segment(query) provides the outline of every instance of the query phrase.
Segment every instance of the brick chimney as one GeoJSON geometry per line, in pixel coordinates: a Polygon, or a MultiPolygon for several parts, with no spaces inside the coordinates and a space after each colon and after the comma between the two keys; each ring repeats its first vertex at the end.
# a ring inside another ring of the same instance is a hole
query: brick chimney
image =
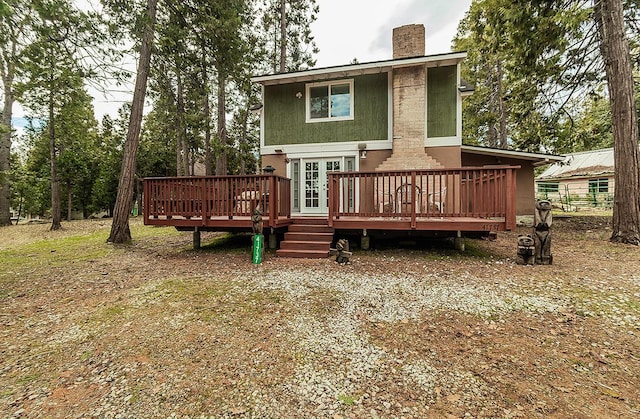
{"type": "MultiPolygon", "coordinates": [[[[392,155],[378,166],[376,170],[400,170],[440,168],[444,167],[436,160],[427,154],[424,147],[426,124],[426,68],[424,64],[393,69],[393,146],[392,155]]],[[[425,29],[423,24],[412,24],[393,29],[393,59],[416,57],[425,55],[425,29]]]]}
{"type": "Polygon", "coordinates": [[[425,56],[425,27],[421,24],[411,24],[393,29],[393,59],[399,59],[412,57],[425,56]]]}

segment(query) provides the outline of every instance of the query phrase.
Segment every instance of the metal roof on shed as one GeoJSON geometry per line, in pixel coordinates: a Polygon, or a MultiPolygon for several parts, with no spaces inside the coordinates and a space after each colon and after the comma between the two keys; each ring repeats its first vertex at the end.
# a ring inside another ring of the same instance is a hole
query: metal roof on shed
{"type": "Polygon", "coordinates": [[[614,159],[613,148],[596,150],[567,154],[563,162],[556,163],[548,167],[537,179],[540,180],[575,177],[586,177],[612,173],[614,172],[614,159]]]}

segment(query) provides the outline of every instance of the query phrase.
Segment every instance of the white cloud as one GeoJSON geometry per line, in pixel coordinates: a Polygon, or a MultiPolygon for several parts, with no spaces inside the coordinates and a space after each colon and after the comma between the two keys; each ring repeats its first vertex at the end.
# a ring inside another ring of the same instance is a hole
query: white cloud
{"type": "Polygon", "coordinates": [[[450,51],[451,41],[455,35],[458,24],[470,6],[471,0],[439,0],[435,1],[413,0],[399,0],[395,2],[380,3],[367,0],[318,0],[320,11],[318,19],[311,27],[320,51],[317,62],[318,67],[347,64],[354,58],[364,62],[390,59],[392,55],[392,28],[408,24],[424,24],[426,29],[426,46],[427,54],[432,54],[450,51]]]}

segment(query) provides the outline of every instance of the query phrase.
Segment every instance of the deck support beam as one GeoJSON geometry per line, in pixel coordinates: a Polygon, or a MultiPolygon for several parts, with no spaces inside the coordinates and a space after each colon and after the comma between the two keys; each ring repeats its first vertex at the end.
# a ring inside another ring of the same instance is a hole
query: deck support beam
{"type": "Polygon", "coordinates": [[[270,249],[276,249],[277,247],[277,236],[274,229],[272,227],[269,235],[268,238],[268,245],[270,249]]]}
{"type": "Polygon", "coordinates": [[[201,248],[201,233],[198,228],[196,226],[193,232],[193,249],[196,250],[201,248]]]}
{"type": "Polygon", "coordinates": [[[365,228],[363,231],[363,235],[361,236],[360,247],[363,250],[369,250],[370,248],[370,236],[367,235],[367,232],[365,228]]]}
{"type": "Polygon", "coordinates": [[[462,252],[466,251],[465,250],[465,244],[464,237],[462,237],[461,231],[458,231],[456,236],[454,239],[454,246],[455,250],[462,252]]]}

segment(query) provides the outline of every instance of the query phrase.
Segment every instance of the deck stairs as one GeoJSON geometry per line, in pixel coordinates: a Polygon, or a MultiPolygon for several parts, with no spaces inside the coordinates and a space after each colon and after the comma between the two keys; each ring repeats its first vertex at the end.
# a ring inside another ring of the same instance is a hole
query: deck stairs
{"type": "Polygon", "coordinates": [[[324,258],[328,257],[330,246],[333,240],[334,229],[328,226],[326,218],[310,218],[307,217],[294,219],[284,236],[284,240],[280,242],[280,247],[276,252],[277,257],[304,258],[324,258]]]}

